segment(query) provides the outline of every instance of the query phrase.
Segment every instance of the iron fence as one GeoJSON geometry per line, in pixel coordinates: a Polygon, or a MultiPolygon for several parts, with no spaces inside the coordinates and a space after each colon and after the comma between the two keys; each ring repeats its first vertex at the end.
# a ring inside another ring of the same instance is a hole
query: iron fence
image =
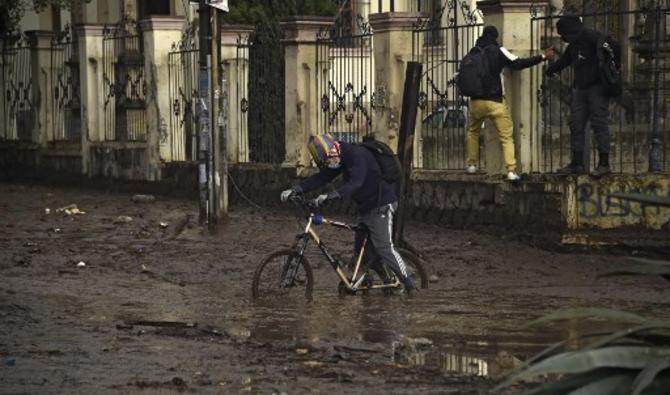
{"type": "Polygon", "coordinates": [[[27,38],[24,34],[18,34],[0,39],[2,47],[1,71],[2,75],[1,81],[2,89],[1,102],[3,126],[0,136],[1,140],[15,140],[32,141],[33,131],[38,125],[38,105],[36,98],[39,92],[39,86],[34,85],[31,51],[27,38]]]}
{"type": "Polygon", "coordinates": [[[333,26],[318,33],[316,45],[316,84],[320,105],[316,115],[319,133],[332,133],[338,140],[353,142],[372,132],[374,96],[374,58],[372,50],[373,34],[371,27],[359,16],[357,26],[353,28],[340,26],[337,19],[333,26]]]}
{"type": "MultiPolygon", "coordinates": [[[[627,8],[628,3],[607,1],[601,2],[583,1],[559,11],[536,6],[531,7],[531,41],[537,49],[552,45],[563,52],[566,45],[561,42],[555,28],[558,18],[567,13],[580,16],[587,28],[592,28],[615,39],[622,46],[622,72],[624,83],[624,94],[610,102],[609,115],[609,127],[611,138],[610,164],[613,171],[621,173],[639,173],[649,171],[670,171],[670,94],[670,65],[667,60],[670,49],[670,38],[667,24],[670,11],[667,6],[657,5],[645,8],[627,8]]],[[[557,77],[547,78],[541,68],[532,68],[531,73],[531,89],[533,122],[531,164],[532,172],[550,173],[570,162],[571,156],[569,122],[573,75],[571,68],[565,70],[557,77]]],[[[587,167],[593,168],[597,163],[596,146],[587,125],[587,167]]]]}
{"type": "Polygon", "coordinates": [[[50,81],[49,85],[51,92],[52,122],[49,127],[48,141],[59,141],[80,142],[81,136],[81,110],[80,77],[79,57],[77,37],[72,27],[68,26],[62,31],[57,33],[52,39],[50,51],[50,81]]]}
{"type": "MultiPolygon", "coordinates": [[[[457,1],[441,2],[439,8],[434,4],[430,18],[418,21],[414,29],[412,39],[413,60],[422,63],[424,72],[422,76],[419,97],[419,119],[417,123],[416,137],[419,150],[415,165],[422,169],[463,170],[466,165],[466,137],[468,126],[468,100],[459,95],[454,80],[461,60],[474,46],[482,30],[481,15],[470,10],[469,6],[464,7],[465,2],[457,1]]],[[[484,139],[480,136],[480,169],[484,164],[484,139]]]]}
{"type": "Polygon", "coordinates": [[[146,96],[147,88],[144,71],[143,41],[136,22],[123,19],[119,24],[104,29],[103,48],[103,84],[104,106],[104,136],[106,141],[145,141],[147,134],[146,109],[146,96]]]}
{"type": "Polygon", "coordinates": [[[285,67],[283,37],[283,33],[278,23],[268,22],[257,25],[253,33],[248,36],[240,37],[237,44],[237,76],[244,81],[237,83],[237,96],[240,100],[239,107],[238,134],[241,157],[257,163],[283,163],[285,156],[285,67]]]}
{"type": "Polygon", "coordinates": [[[197,45],[196,29],[188,28],[184,32],[180,41],[173,44],[172,49],[168,55],[169,92],[170,108],[170,133],[160,137],[170,146],[170,161],[194,161],[197,157],[197,134],[198,128],[197,109],[199,93],[198,88],[199,62],[199,51],[197,45]]]}

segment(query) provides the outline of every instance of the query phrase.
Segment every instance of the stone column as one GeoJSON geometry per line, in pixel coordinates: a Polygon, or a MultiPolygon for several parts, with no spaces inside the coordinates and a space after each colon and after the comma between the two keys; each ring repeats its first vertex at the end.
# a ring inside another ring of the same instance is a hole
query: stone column
{"type": "Polygon", "coordinates": [[[412,36],[413,26],[422,15],[418,13],[403,12],[370,14],[369,20],[374,32],[373,46],[375,67],[375,108],[373,118],[373,131],[378,139],[388,143],[392,148],[396,148],[400,120],[406,63],[412,60],[412,36]]]}
{"type": "Polygon", "coordinates": [[[104,103],[105,99],[102,79],[103,69],[103,48],[104,24],[86,24],[77,27],[77,34],[79,42],[80,85],[81,95],[81,134],[82,168],[82,174],[93,175],[91,163],[91,143],[104,141],[104,103]]]}
{"type": "Polygon", "coordinates": [[[52,88],[50,82],[51,72],[51,42],[55,34],[50,31],[35,31],[27,31],[26,35],[30,49],[31,84],[35,113],[35,118],[31,135],[31,141],[38,144],[42,147],[46,146],[49,140],[49,134],[53,121],[52,106],[52,88]]]}
{"type": "Polygon", "coordinates": [[[285,126],[286,156],[284,166],[309,167],[310,159],[306,144],[309,134],[318,132],[315,116],[319,110],[320,101],[316,89],[316,35],[320,29],[330,26],[332,22],[331,18],[299,16],[290,18],[282,22],[285,34],[285,126]]]}
{"type": "Polygon", "coordinates": [[[175,134],[170,128],[170,113],[171,109],[169,87],[168,55],[174,43],[179,41],[184,24],[184,17],[153,16],[140,22],[144,44],[144,64],[145,76],[147,83],[146,104],[148,156],[149,168],[148,175],[150,180],[156,180],[160,178],[160,166],[161,160],[170,161],[174,160],[172,150],[175,134]]]}
{"type": "MultiPolygon", "coordinates": [[[[531,53],[531,48],[540,48],[539,43],[530,43],[530,8],[533,4],[539,9],[547,5],[548,1],[512,0],[486,0],[478,2],[478,7],[483,11],[486,25],[492,25],[497,27],[500,34],[499,43],[519,57],[526,57],[540,53],[531,53]]],[[[531,73],[529,69],[518,71],[512,71],[506,68],[503,72],[505,97],[510,109],[514,125],[514,134],[517,168],[518,172],[531,172],[533,141],[532,135],[536,124],[536,115],[531,112],[531,102],[536,100],[536,96],[531,90],[531,73]]],[[[486,156],[487,172],[492,173],[501,173],[505,170],[500,145],[496,131],[489,127],[486,134],[486,156]]]]}
{"type": "Polygon", "coordinates": [[[225,144],[228,163],[240,163],[248,162],[248,153],[246,127],[246,110],[240,101],[247,99],[247,88],[249,65],[248,37],[253,31],[253,26],[245,25],[224,25],[222,31],[222,46],[221,57],[224,64],[224,84],[227,95],[227,115],[228,126],[225,144]]]}

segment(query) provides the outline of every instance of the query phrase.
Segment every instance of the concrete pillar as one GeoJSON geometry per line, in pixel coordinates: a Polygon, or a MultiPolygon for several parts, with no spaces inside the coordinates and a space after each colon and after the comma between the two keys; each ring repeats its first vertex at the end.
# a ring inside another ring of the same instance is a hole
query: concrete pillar
{"type": "Polygon", "coordinates": [[[169,87],[168,55],[171,50],[173,42],[179,42],[184,24],[184,17],[158,16],[153,16],[140,22],[144,44],[144,67],[147,86],[146,101],[146,108],[148,155],[149,168],[148,175],[150,180],[156,180],[160,178],[160,165],[162,160],[171,161],[180,158],[173,158],[172,145],[177,143],[173,140],[176,135],[170,128],[170,113],[171,109],[169,87]]]}
{"type": "Polygon", "coordinates": [[[307,139],[310,134],[319,132],[315,115],[319,110],[320,101],[316,89],[316,36],[320,29],[330,26],[332,22],[331,18],[298,16],[289,18],[281,23],[285,33],[285,126],[286,156],[284,165],[288,166],[305,167],[310,166],[310,158],[306,146],[307,139]]]}
{"type": "Polygon", "coordinates": [[[31,134],[31,141],[37,143],[41,146],[46,146],[49,140],[48,133],[52,124],[52,106],[51,108],[52,89],[50,83],[51,55],[50,51],[51,47],[51,42],[54,36],[54,32],[37,30],[25,32],[30,50],[31,83],[34,103],[33,103],[36,117],[31,134]]]}
{"type": "MultiPolygon", "coordinates": [[[[517,164],[517,171],[522,172],[531,172],[533,145],[539,143],[533,139],[533,129],[536,124],[536,114],[529,110],[538,106],[531,106],[531,102],[537,99],[535,93],[531,91],[531,73],[529,69],[518,71],[504,70],[504,83],[505,97],[510,109],[514,124],[514,135],[517,164]]],[[[496,26],[500,32],[499,43],[521,58],[539,54],[531,52],[531,48],[540,48],[540,42],[532,43],[530,35],[530,6],[535,5],[541,10],[549,1],[542,2],[526,0],[487,0],[478,2],[478,8],[482,10],[485,20],[485,24],[496,26]]],[[[487,172],[492,173],[503,173],[504,167],[501,150],[495,130],[488,129],[486,135],[486,156],[487,172]]]]}
{"type": "Polygon", "coordinates": [[[373,131],[378,139],[388,143],[392,148],[396,149],[401,110],[405,71],[407,62],[412,60],[412,36],[413,26],[422,15],[418,13],[403,12],[371,14],[369,20],[374,32],[373,44],[375,71],[375,83],[374,94],[376,98],[376,106],[373,117],[373,131]]]}
{"type": "Polygon", "coordinates": [[[253,26],[245,25],[224,25],[222,31],[222,52],[221,56],[224,63],[224,82],[227,95],[227,132],[225,144],[228,162],[233,164],[248,162],[248,143],[246,110],[242,111],[241,99],[247,98],[247,88],[249,65],[248,37],[253,31],[253,26]]]}
{"type": "Polygon", "coordinates": [[[77,34],[79,42],[80,85],[81,95],[81,130],[82,172],[92,177],[91,160],[91,143],[104,141],[104,101],[105,101],[102,77],[103,71],[103,38],[104,24],[86,24],[77,27],[77,34]]]}

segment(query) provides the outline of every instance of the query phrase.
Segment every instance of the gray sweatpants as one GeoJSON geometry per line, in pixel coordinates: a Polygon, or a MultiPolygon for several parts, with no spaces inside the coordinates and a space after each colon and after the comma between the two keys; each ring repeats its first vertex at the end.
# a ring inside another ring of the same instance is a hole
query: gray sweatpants
{"type": "MultiPolygon", "coordinates": [[[[364,257],[367,263],[373,261],[375,252],[383,264],[387,265],[402,283],[409,287],[415,287],[408,273],[407,268],[402,258],[393,245],[392,235],[393,217],[395,211],[397,207],[397,203],[393,203],[371,210],[370,212],[360,216],[358,222],[363,224],[367,227],[372,245],[366,246],[366,252],[364,257]]],[[[355,249],[359,251],[365,236],[364,233],[358,232],[356,236],[355,249]]]]}
{"type": "Polygon", "coordinates": [[[603,85],[597,84],[587,89],[574,89],[571,106],[570,124],[571,138],[571,147],[573,152],[584,152],[586,135],[585,130],[587,122],[589,121],[593,129],[599,153],[609,153],[610,149],[610,136],[608,125],[609,97],[605,95],[603,85]]]}

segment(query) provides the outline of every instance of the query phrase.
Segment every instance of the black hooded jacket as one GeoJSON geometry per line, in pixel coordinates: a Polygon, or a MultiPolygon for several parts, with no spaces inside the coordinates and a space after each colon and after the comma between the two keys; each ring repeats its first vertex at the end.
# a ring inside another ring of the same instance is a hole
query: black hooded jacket
{"type": "Polygon", "coordinates": [[[497,39],[497,30],[494,34],[490,34],[485,28],[484,34],[476,41],[476,46],[483,48],[488,57],[489,73],[484,85],[486,90],[482,97],[472,97],[473,100],[490,100],[501,102],[503,98],[503,91],[501,77],[501,73],[504,67],[509,67],[516,70],[527,68],[539,64],[544,59],[541,55],[525,58],[520,58],[498,44],[497,39]]]}
{"type": "MultiPolygon", "coordinates": [[[[597,48],[598,42],[601,37],[601,33],[584,27],[577,17],[562,17],[557,25],[559,33],[564,41],[568,42],[569,44],[560,58],[549,66],[546,70],[546,75],[551,75],[559,72],[565,68],[572,65],[574,69],[574,87],[580,89],[587,89],[596,84],[600,83],[600,74],[599,61],[597,53],[597,48]]],[[[613,43],[615,62],[620,65],[620,45],[613,43]]]]}

